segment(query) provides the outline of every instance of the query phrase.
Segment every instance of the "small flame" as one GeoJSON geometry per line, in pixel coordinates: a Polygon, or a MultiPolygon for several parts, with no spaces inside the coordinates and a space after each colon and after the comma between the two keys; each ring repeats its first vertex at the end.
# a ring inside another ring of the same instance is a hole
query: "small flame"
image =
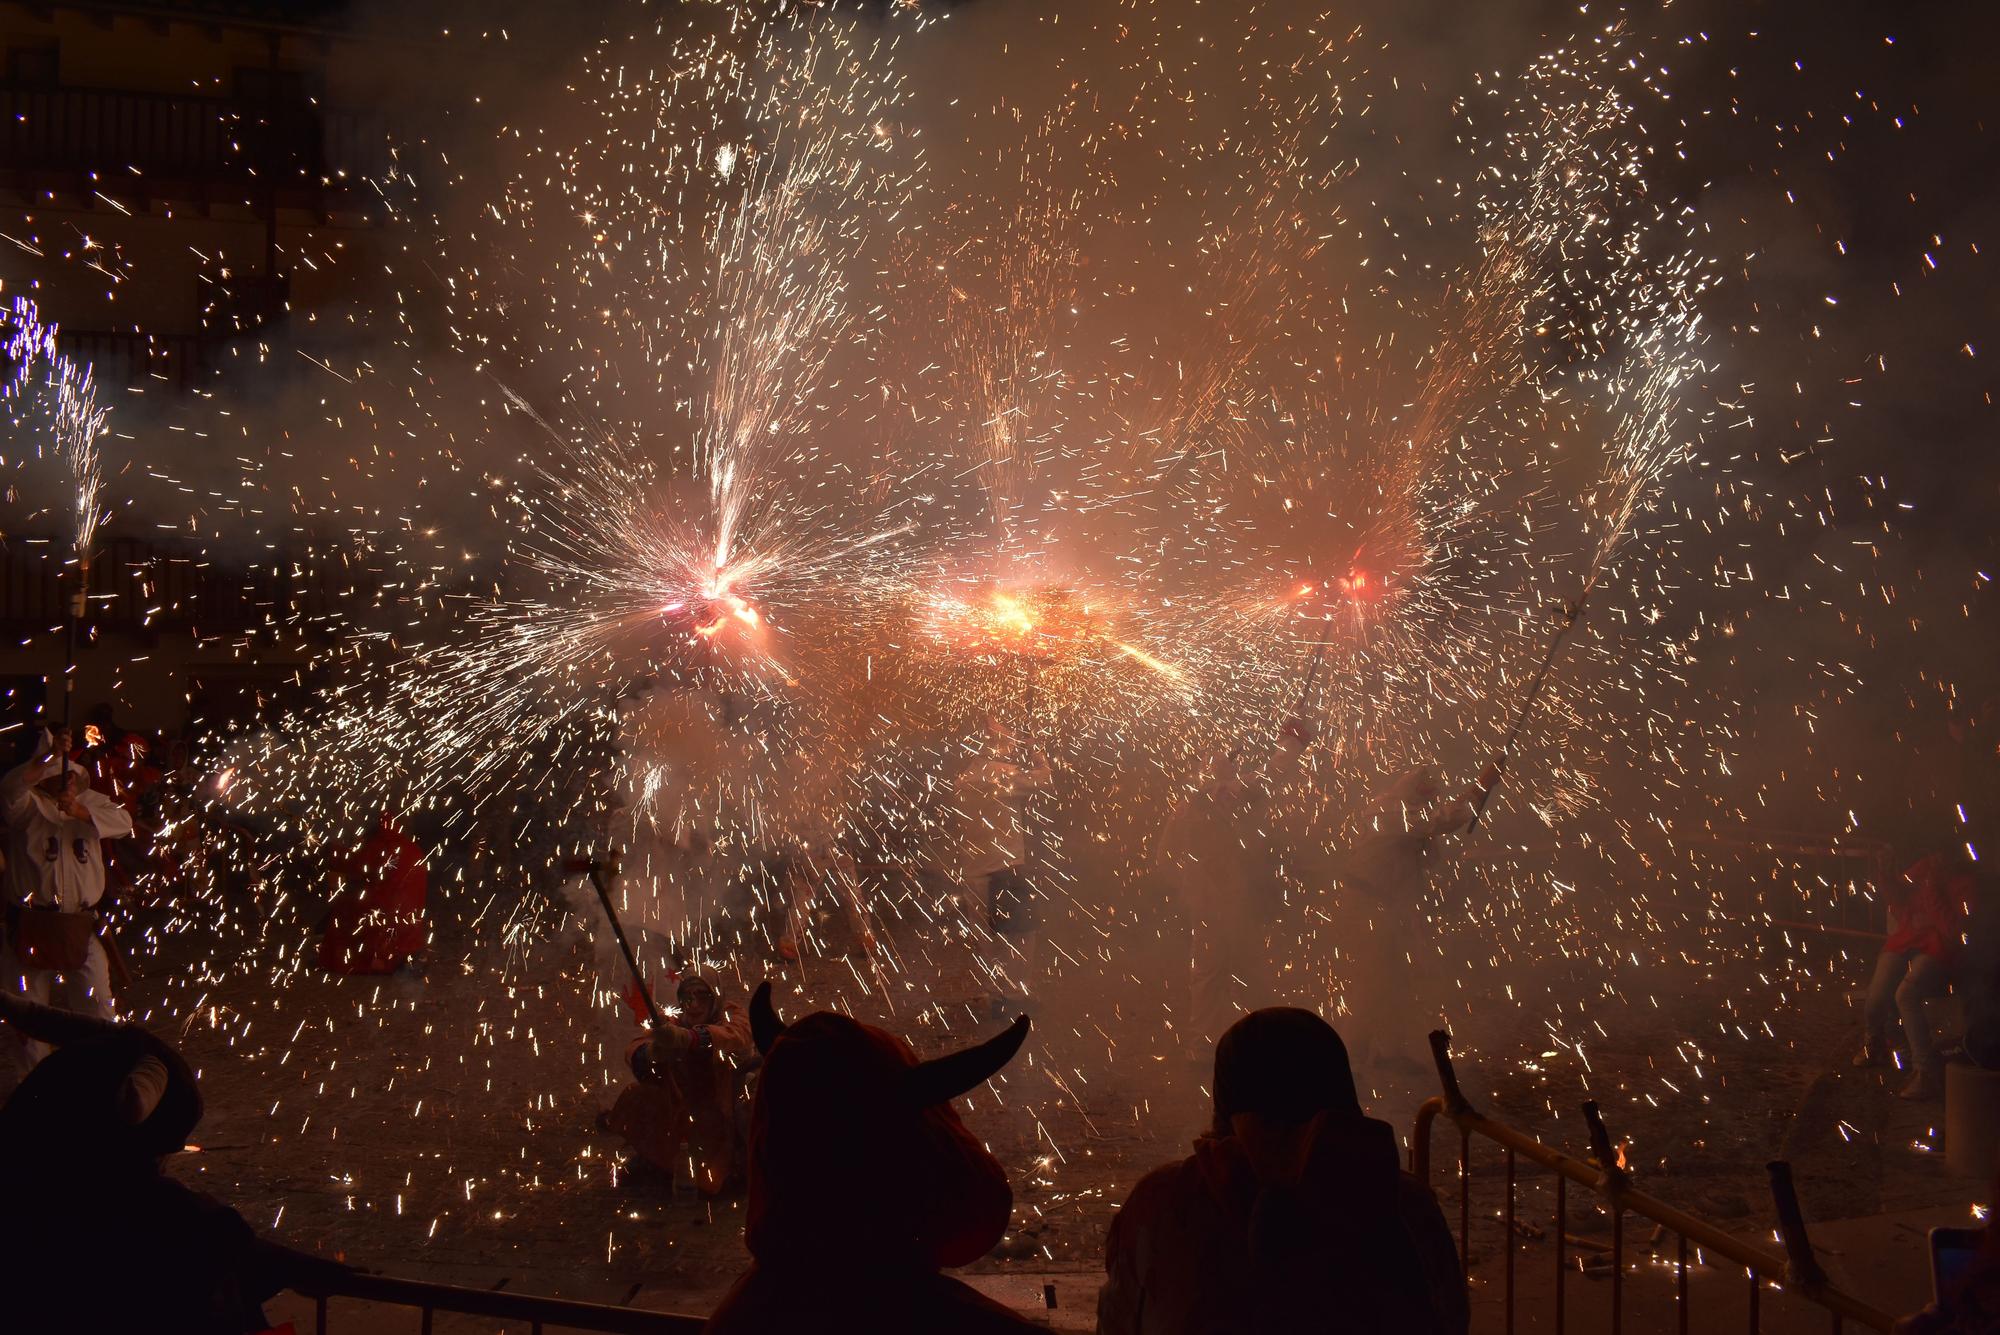
{"type": "Polygon", "coordinates": [[[1018,598],[1008,593],[996,593],[991,596],[996,629],[1020,636],[1031,634],[1037,629],[1037,621],[1025,604],[1018,598]]]}

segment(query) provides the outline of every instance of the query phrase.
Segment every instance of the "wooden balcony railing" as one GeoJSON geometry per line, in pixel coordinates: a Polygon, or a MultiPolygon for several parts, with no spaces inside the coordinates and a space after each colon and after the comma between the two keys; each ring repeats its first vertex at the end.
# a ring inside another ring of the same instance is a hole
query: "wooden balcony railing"
{"type": "Polygon", "coordinates": [[[387,174],[391,161],[386,122],[370,113],[321,108],[296,100],[255,100],[88,88],[0,85],[0,181],[28,189],[99,190],[108,197],[216,200],[274,192],[285,206],[329,209],[350,194],[355,205],[374,198],[363,182],[387,174]]]}

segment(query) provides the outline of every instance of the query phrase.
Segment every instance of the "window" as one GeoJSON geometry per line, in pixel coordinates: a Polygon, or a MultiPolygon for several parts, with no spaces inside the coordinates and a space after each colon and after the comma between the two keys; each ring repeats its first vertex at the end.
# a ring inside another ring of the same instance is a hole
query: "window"
{"type": "Polygon", "coordinates": [[[6,78],[9,83],[16,86],[53,87],[59,82],[60,66],[60,48],[56,41],[11,45],[7,52],[6,78]]]}

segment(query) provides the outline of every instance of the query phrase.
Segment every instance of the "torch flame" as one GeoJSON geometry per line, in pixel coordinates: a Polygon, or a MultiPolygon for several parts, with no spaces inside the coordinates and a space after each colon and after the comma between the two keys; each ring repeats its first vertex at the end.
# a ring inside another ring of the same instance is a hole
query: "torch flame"
{"type": "Polygon", "coordinates": [[[1028,607],[1016,596],[1002,592],[994,592],[991,600],[995,629],[1023,637],[1037,631],[1038,624],[1028,607]]]}

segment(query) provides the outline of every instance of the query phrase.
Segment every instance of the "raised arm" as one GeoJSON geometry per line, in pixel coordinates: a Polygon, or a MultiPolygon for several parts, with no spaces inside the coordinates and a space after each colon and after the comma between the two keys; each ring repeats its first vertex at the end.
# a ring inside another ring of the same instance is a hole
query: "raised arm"
{"type": "Polygon", "coordinates": [[[1435,810],[1413,821],[1411,832],[1431,836],[1464,833],[1470,829],[1492,788],[1497,785],[1503,768],[1502,761],[1497,758],[1488,762],[1474,781],[1458,795],[1435,810]]]}

